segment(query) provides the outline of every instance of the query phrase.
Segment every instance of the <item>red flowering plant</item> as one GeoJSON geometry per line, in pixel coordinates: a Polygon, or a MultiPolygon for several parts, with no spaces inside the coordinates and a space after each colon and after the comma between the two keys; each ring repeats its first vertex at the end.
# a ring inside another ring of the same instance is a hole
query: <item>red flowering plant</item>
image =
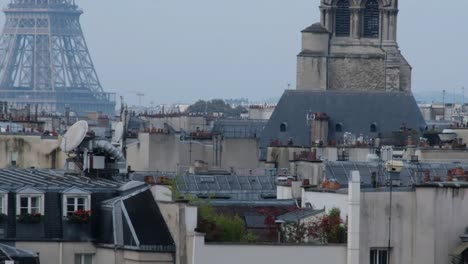
{"type": "Polygon", "coordinates": [[[41,222],[42,218],[42,215],[39,213],[30,213],[32,214],[27,213],[26,214],[22,214],[17,216],[17,222],[20,223],[28,224],[33,223],[37,223],[41,222]]]}
{"type": "Polygon", "coordinates": [[[309,236],[321,243],[345,243],[347,239],[347,223],[343,222],[340,216],[340,210],[336,208],[332,208],[329,213],[315,221],[309,226],[309,236]]]}
{"type": "Polygon", "coordinates": [[[73,212],[67,216],[67,220],[70,222],[75,223],[87,223],[90,221],[92,213],[91,210],[84,210],[80,209],[78,210],[73,212]]]}

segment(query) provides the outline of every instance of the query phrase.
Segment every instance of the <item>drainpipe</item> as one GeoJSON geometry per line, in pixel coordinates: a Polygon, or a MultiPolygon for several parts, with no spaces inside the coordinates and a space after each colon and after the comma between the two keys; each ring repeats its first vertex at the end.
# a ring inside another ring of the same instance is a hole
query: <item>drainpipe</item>
{"type": "Polygon", "coordinates": [[[359,171],[351,171],[351,178],[349,183],[348,202],[348,215],[349,213],[348,222],[348,238],[347,261],[348,264],[360,264],[360,256],[359,258],[360,250],[360,194],[361,182],[360,175],[359,171]]]}
{"type": "Polygon", "coordinates": [[[59,264],[63,264],[63,242],[60,242],[59,245],[59,264]]]}

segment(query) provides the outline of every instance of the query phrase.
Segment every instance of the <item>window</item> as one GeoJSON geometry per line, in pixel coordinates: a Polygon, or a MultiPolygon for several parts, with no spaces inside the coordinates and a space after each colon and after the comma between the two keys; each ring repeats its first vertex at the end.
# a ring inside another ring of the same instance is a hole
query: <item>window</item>
{"type": "Polygon", "coordinates": [[[337,3],[335,18],[335,35],[338,37],[348,37],[350,34],[350,13],[349,6],[350,8],[349,0],[339,0],[337,3]]]}
{"type": "Polygon", "coordinates": [[[64,191],[63,194],[63,207],[62,212],[64,217],[68,216],[74,212],[80,210],[82,210],[87,211],[91,209],[90,200],[91,202],[91,194],[87,191],[76,188],[71,188],[69,189],[64,191]]]}
{"type": "Polygon", "coordinates": [[[25,187],[17,190],[16,201],[16,215],[39,213],[37,214],[44,214],[44,192],[33,188],[25,187]]]}
{"type": "Polygon", "coordinates": [[[80,210],[89,210],[87,204],[87,197],[73,197],[67,196],[66,199],[66,215],[70,215],[74,212],[80,210]]]}
{"type": "Polygon", "coordinates": [[[18,152],[11,152],[11,157],[10,166],[12,167],[16,167],[17,165],[18,152]]]}
{"type": "Polygon", "coordinates": [[[367,38],[378,38],[379,36],[380,22],[380,14],[379,5],[377,0],[368,0],[365,5],[364,11],[363,14],[363,36],[367,38]]]}
{"type": "Polygon", "coordinates": [[[339,123],[335,125],[335,132],[343,132],[343,124],[341,123],[339,123]]]}
{"type": "Polygon", "coordinates": [[[282,123],[280,126],[280,132],[286,132],[287,128],[287,124],[286,123],[282,123]]]}
{"type": "Polygon", "coordinates": [[[371,249],[370,254],[370,264],[387,264],[388,262],[388,250],[384,249],[371,249]]]}
{"type": "Polygon", "coordinates": [[[377,124],[373,123],[372,125],[371,123],[370,129],[371,134],[372,133],[376,133],[378,129],[377,124]]]}
{"type": "Polygon", "coordinates": [[[41,197],[39,196],[20,196],[19,211],[19,215],[30,214],[32,214],[37,213],[42,214],[41,205],[41,197]]]}
{"type": "Polygon", "coordinates": [[[8,213],[8,196],[7,192],[0,191],[0,213],[3,214],[7,215],[8,213]]]}
{"type": "Polygon", "coordinates": [[[93,264],[93,260],[94,256],[93,254],[75,254],[75,259],[74,264],[93,264]]]}

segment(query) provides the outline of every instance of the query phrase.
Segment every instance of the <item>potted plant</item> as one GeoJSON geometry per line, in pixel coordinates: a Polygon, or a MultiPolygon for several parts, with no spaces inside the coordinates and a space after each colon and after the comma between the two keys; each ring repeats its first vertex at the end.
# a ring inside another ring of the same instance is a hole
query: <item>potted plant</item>
{"type": "Polygon", "coordinates": [[[75,211],[71,214],[67,216],[67,221],[71,223],[80,223],[85,224],[89,222],[91,218],[91,214],[92,214],[91,210],[84,210],[78,209],[80,210],[75,211]]]}
{"type": "Polygon", "coordinates": [[[19,223],[28,224],[32,224],[41,222],[42,218],[42,215],[39,213],[30,213],[32,214],[25,213],[27,214],[22,214],[17,216],[17,222],[19,223]]]}

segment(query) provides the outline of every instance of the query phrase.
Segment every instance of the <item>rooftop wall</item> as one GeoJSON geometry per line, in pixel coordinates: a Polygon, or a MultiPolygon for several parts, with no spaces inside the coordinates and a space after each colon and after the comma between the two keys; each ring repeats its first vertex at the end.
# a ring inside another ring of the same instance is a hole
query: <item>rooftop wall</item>
{"type": "Polygon", "coordinates": [[[302,259],[302,262],[336,264],[346,264],[346,258],[347,250],[346,245],[329,245],[325,246],[303,245],[270,245],[254,244],[250,245],[246,244],[205,244],[204,240],[204,236],[194,236],[195,248],[195,254],[192,258],[191,264],[217,264],[221,263],[225,264],[256,263],[281,264],[295,262],[302,259]]]}

